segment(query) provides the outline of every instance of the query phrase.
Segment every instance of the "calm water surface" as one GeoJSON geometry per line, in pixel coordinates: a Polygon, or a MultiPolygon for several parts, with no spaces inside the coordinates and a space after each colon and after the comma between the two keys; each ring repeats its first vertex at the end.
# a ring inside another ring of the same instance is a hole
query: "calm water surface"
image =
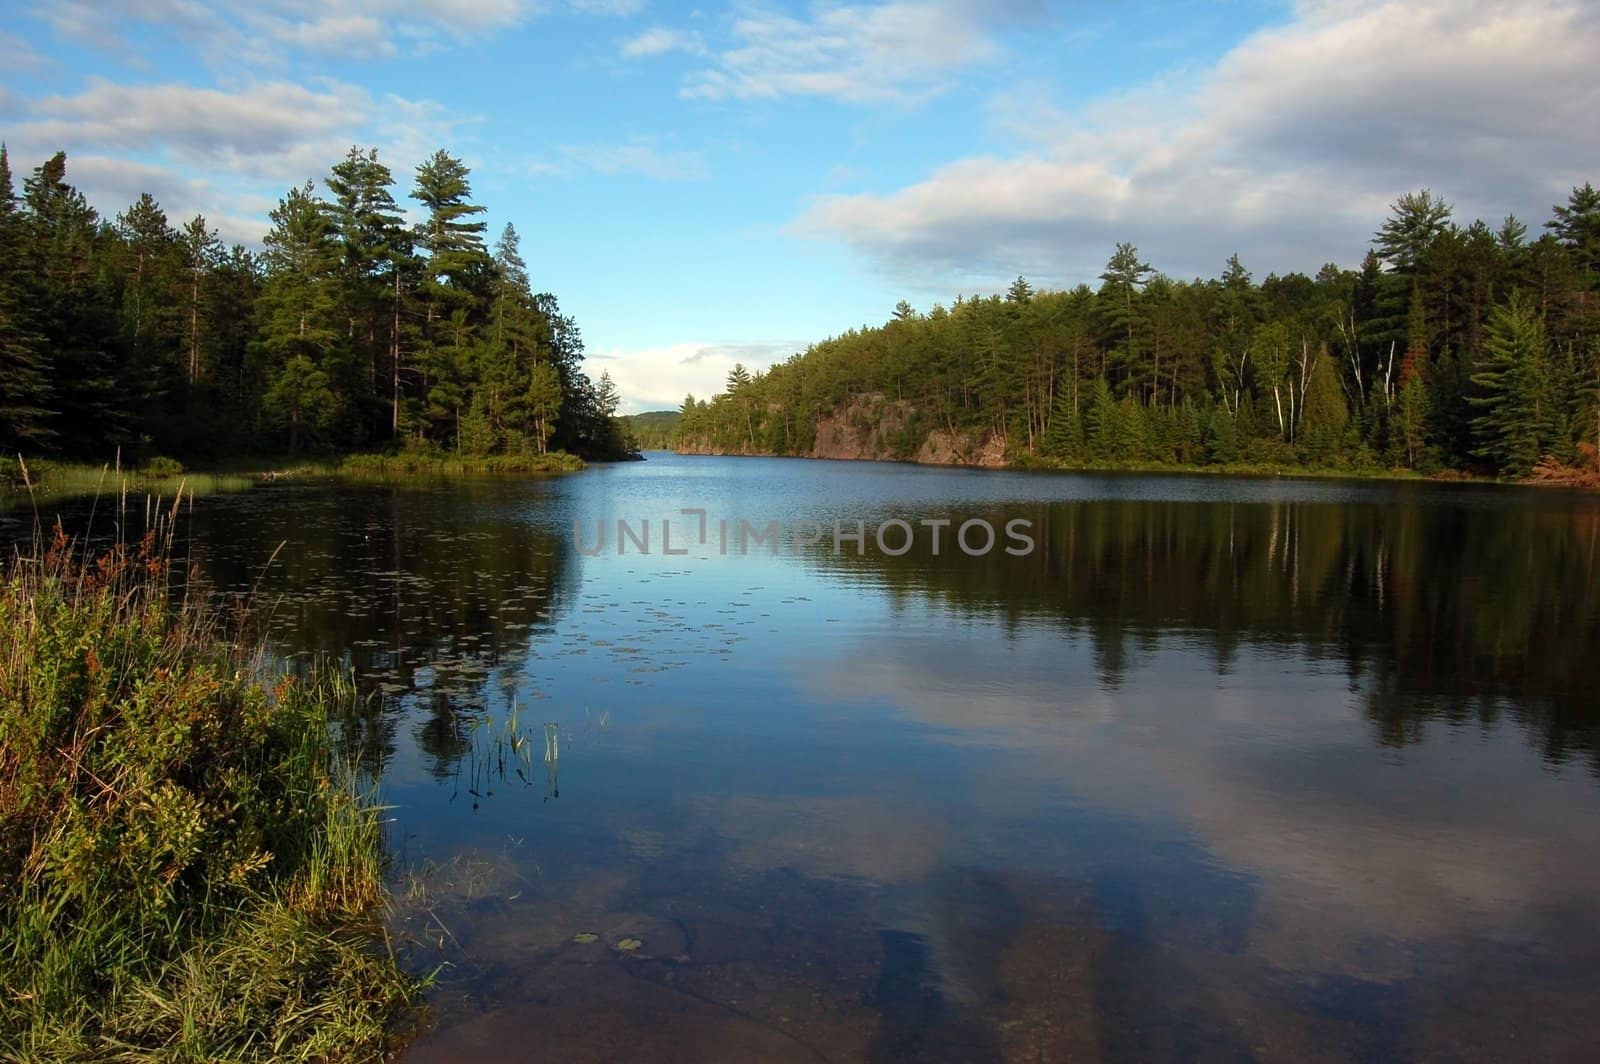
{"type": "Polygon", "coordinates": [[[380,698],[352,733],[392,809],[397,933],[420,968],[442,964],[434,1029],[403,1060],[672,1060],[1584,1059],[1600,1039],[1593,974],[1600,969],[1600,554],[1600,498],[1473,486],[975,472],[892,465],[658,456],[560,479],[378,484],[285,484],[199,500],[185,521],[191,556],[220,588],[261,588],[283,654],[348,660],[380,698]],[[783,522],[1028,518],[1039,546],[1030,556],[933,554],[925,536],[898,558],[875,547],[719,554],[717,518],[783,522]],[[651,520],[651,554],[616,554],[615,519],[651,520]],[[681,507],[707,509],[713,533],[699,546],[681,507]],[[689,554],[661,554],[662,518],[689,554]]]}

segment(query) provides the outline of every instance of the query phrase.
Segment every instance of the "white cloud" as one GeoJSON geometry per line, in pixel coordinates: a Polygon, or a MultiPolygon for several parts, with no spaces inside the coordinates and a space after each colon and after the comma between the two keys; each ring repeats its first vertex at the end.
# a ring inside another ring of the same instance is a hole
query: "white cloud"
{"type": "Polygon", "coordinates": [[[1003,822],[1016,816],[1020,794],[1036,805],[1040,788],[1060,787],[1072,802],[1147,823],[1185,825],[1224,865],[1258,878],[1260,893],[1246,947],[1279,967],[1378,974],[1368,967],[1407,953],[1396,942],[1452,934],[1466,928],[1510,938],[1548,907],[1576,907],[1600,886],[1600,842],[1563,829],[1562,811],[1588,782],[1576,773],[1564,780],[1548,771],[1530,745],[1492,752],[1471,733],[1451,735],[1444,727],[1407,753],[1418,769],[1399,778],[1372,753],[1370,726],[1357,710],[1346,678],[1270,652],[1225,680],[1208,663],[1168,642],[1157,648],[1161,669],[1132,673],[1114,695],[1088,682],[1064,694],[1060,677],[1094,675],[1092,652],[1083,639],[1022,639],[1012,652],[1005,690],[977,681],[972,647],[887,642],[804,673],[799,682],[824,698],[888,703],[943,742],[1014,752],[1003,782],[967,793],[973,816],[1003,822]],[[1294,704],[1296,765],[1261,756],[1261,739],[1284,728],[1285,690],[1272,679],[1280,672],[1300,672],[1294,704]],[[1329,802],[1326,780],[1335,765],[1353,798],[1329,802]],[[1468,775],[1485,785],[1463,790],[1451,778],[1468,775]],[[1514,791],[1520,800],[1508,804],[1495,796],[1514,791]],[[1298,771],[1312,763],[1323,772],[1298,771]]]}
{"type": "Polygon", "coordinates": [[[963,0],[942,0],[931,3],[894,2],[878,4],[813,3],[806,19],[762,9],[747,9],[736,18],[730,31],[735,45],[717,56],[714,65],[691,75],[681,91],[686,97],[709,99],[773,99],[790,96],[819,96],[857,103],[916,100],[948,89],[951,74],[998,57],[1002,51],[990,32],[992,22],[1018,14],[1014,6],[982,4],[963,0]]]}
{"type": "Polygon", "coordinates": [[[648,142],[637,142],[628,144],[611,146],[584,146],[564,147],[562,151],[565,156],[601,174],[610,175],[633,173],[661,180],[693,180],[703,178],[708,174],[704,162],[696,153],[677,151],[661,152],[648,142]]]}
{"type": "Polygon", "coordinates": [[[252,4],[205,3],[198,0],[125,0],[110,6],[93,0],[54,0],[31,9],[58,33],[129,58],[137,58],[126,40],[128,27],[143,25],[167,29],[192,45],[212,64],[223,67],[278,65],[299,54],[350,59],[386,58],[408,50],[417,54],[513,28],[544,10],[538,0],[260,0],[252,4]]]}
{"type": "Polygon", "coordinates": [[[80,93],[11,101],[15,118],[7,130],[15,170],[23,172],[59,149],[68,152],[68,178],[109,218],[124,208],[141,192],[151,191],[174,219],[204,212],[229,240],[256,241],[265,230],[265,213],[288,186],[323,177],[352,144],[376,145],[395,175],[403,197],[410,167],[449,138],[463,120],[447,114],[438,104],[390,95],[375,99],[358,87],[327,81],[313,88],[287,81],[267,81],[234,91],[180,84],[126,85],[93,78],[80,93]]]}
{"type": "Polygon", "coordinates": [[[90,0],[50,0],[31,6],[28,13],[45,21],[57,33],[108,51],[129,55],[133,52],[124,39],[121,27],[131,23],[158,24],[169,28],[185,38],[209,38],[223,31],[226,21],[207,5],[189,0],[125,0],[113,7],[90,0]]]}
{"type": "Polygon", "coordinates": [[[754,372],[805,348],[804,341],[718,343],[684,342],[639,349],[616,348],[590,353],[591,371],[596,377],[602,369],[610,374],[623,399],[624,413],[663,409],[678,409],[687,393],[704,400],[724,390],[728,372],[739,362],[754,372]]]}
{"type": "Polygon", "coordinates": [[[640,58],[657,56],[673,52],[683,52],[695,55],[705,55],[707,50],[700,33],[661,27],[653,27],[623,42],[619,53],[625,58],[640,58]]]}
{"type": "Polygon", "coordinates": [[[1180,275],[1215,272],[1235,249],[1253,269],[1314,269],[1326,260],[1353,261],[1397,194],[1428,185],[1454,199],[1463,215],[1537,214],[1600,169],[1600,82],[1592,77],[1593,56],[1600,53],[1600,7],[1571,0],[1342,0],[1301,4],[1290,24],[1253,34],[1209,70],[1165,79],[1069,115],[1040,105],[1005,106],[1001,125],[1031,142],[1018,156],[964,158],[891,195],[821,196],[791,228],[797,233],[841,239],[903,280],[946,285],[972,276],[994,281],[1022,273],[1047,281],[1077,281],[1097,274],[1115,241],[1133,239],[1157,265],[1180,275]]]}
{"type": "Polygon", "coordinates": [[[0,31],[0,68],[12,72],[35,71],[49,65],[49,60],[40,54],[33,46],[23,39],[5,31],[0,31]]]}
{"type": "Polygon", "coordinates": [[[638,138],[623,144],[562,145],[557,148],[558,159],[539,159],[528,164],[527,171],[532,176],[559,175],[579,171],[611,176],[634,174],[665,181],[701,180],[708,176],[708,170],[701,156],[694,151],[659,150],[652,138],[638,138]]]}
{"type": "Polygon", "coordinates": [[[646,7],[646,0],[569,0],[569,7],[576,12],[586,14],[621,17],[638,13],[646,7]]]}
{"type": "Polygon", "coordinates": [[[388,27],[373,15],[353,14],[326,14],[304,20],[290,19],[259,14],[245,17],[256,27],[280,44],[296,49],[318,54],[353,59],[387,58],[398,54],[399,48],[388,27]]]}
{"type": "Polygon", "coordinates": [[[69,155],[68,178],[108,218],[113,218],[146,191],[157,200],[175,227],[198,214],[205,215],[208,224],[219,231],[227,243],[257,244],[269,229],[266,216],[275,201],[263,195],[246,193],[236,187],[220,186],[208,179],[183,177],[168,168],[95,154],[69,155]]]}
{"type": "Polygon", "coordinates": [[[82,92],[72,96],[50,96],[32,102],[18,134],[32,141],[93,145],[99,149],[147,150],[166,147],[185,160],[218,161],[243,157],[282,156],[306,139],[316,139],[347,124],[347,115],[365,115],[372,107],[364,91],[348,86],[331,85],[322,93],[288,82],[266,82],[239,93],[180,84],[126,85],[95,78],[82,92]]]}
{"type": "MultiPolygon", "coordinates": [[[[504,29],[519,24],[542,10],[542,5],[534,0],[389,0],[377,6],[396,21],[429,22],[470,34],[504,29]]],[[[342,0],[333,6],[359,10],[372,6],[367,0],[342,0]]],[[[303,6],[321,9],[327,6],[326,0],[290,0],[303,6]]]]}

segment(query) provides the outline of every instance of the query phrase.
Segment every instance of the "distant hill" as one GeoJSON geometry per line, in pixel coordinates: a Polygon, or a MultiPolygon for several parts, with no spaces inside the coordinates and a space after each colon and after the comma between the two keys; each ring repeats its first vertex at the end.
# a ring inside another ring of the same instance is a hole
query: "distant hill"
{"type": "Polygon", "coordinates": [[[644,450],[672,450],[672,440],[680,416],[677,410],[658,410],[623,416],[623,420],[640,448],[644,450]]]}

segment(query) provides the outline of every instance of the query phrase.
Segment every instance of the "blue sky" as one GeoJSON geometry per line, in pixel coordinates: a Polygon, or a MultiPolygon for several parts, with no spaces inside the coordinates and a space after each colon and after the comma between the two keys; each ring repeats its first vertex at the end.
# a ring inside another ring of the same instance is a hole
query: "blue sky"
{"type": "Polygon", "coordinates": [[[1256,273],[1359,261],[1369,235],[1397,194],[1428,185],[1453,201],[1462,220],[1516,213],[1537,226],[1573,184],[1600,178],[1599,5],[1572,0],[1337,0],[1139,3],[945,0],[680,5],[644,0],[259,0],[248,14],[197,0],[10,3],[0,34],[0,130],[21,173],[59,147],[69,152],[69,176],[110,216],[148,189],[178,222],[200,210],[232,240],[257,241],[269,208],[288,186],[321,177],[351,144],[376,145],[407,191],[415,161],[440,145],[468,160],[493,230],[515,223],[537,286],[554,291],[585,332],[593,372],[611,371],[630,410],[675,406],[686,391],[713,393],[736,359],[758,367],[850,326],[883,321],[901,297],[922,309],[1026,275],[1046,287],[1094,279],[1117,240],[1133,240],[1157,267],[1176,276],[1213,275],[1235,250],[1256,273]]]}

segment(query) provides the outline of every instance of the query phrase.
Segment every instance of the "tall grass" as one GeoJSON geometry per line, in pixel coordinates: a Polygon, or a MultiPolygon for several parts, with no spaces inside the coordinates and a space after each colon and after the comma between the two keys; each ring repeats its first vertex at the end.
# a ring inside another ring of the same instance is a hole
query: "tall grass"
{"type": "Polygon", "coordinates": [[[152,459],[136,469],[115,464],[99,466],[36,459],[25,462],[16,457],[0,455],[0,507],[12,502],[94,495],[139,493],[169,497],[181,491],[193,495],[245,490],[264,481],[324,477],[380,478],[423,475],[444,477],[483,474],[555,474],[582,471],[586,466],[582,459],[563,451],[535,454],[469,455],[428,448],[407,448],[394,453],[362,453],[311,459],[230,461],[225,469],[205,472],[187,471],[170,459],[152,459]]]}
{"type": "Polygon", "coordinates": [[[219,492],[244,490],[259,482],[259,476],[236,473],[194,473],[169,460],[154,460],[138,468],[123,467],[118,463],[100,466],[34,459],[25,463],[16,457],[0,455],[0,505],[32,496],[34,500],[133,492],[171,497],[180,492],[203,495],[219,492]]]}
{"type": "Polygon", "coordinates": [[[421,989],[390,955],[376,911],[383,899],[380,812],[332,746],[330,720],[354,708],[357,695],[348,678],[333,672],[314,679],[267,678],[245,615],[219,609],[192,584],[175,599],[167,568],[168,533],[151,532],[137,545],[118,544],[92,560],[57,528],[51,540],[7,562],[0,584],[0,1059],[26,1061],[105,1060],[356,1060],[381,1058],[394,1025],[421,989]]]}
{"type": "Polygon", "coordinates": [[[342,457],[334,471],[347,475],[437,474],[454,475],[477,473],[556,473],[581,471],[586,465],[582,460],[564,451],[556,451],[543,454],[525,454],[463,455],[438,450],[414,448],[391,454],[355,454],[342,457]]]}

